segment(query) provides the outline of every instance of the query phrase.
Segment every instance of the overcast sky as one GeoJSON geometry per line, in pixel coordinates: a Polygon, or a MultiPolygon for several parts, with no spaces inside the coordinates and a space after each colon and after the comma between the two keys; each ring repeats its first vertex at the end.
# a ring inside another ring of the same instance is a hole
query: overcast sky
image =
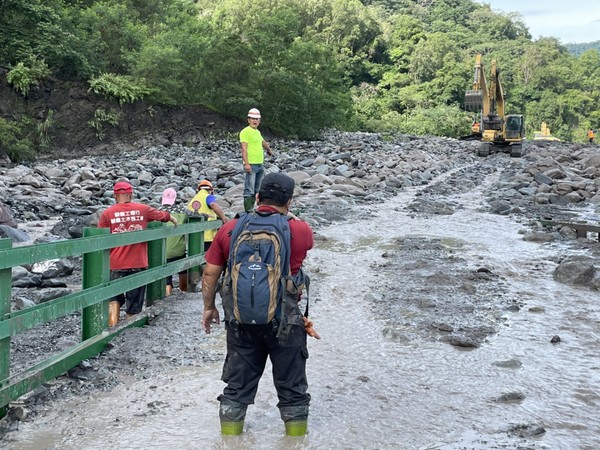
{"type": "Polygon", "coordinates": [[[542,36],[552,36],[558,38],[563,44],[570,43],[592,42],[600,40],[600,0],[482,0],[478,2],[490,4],[493,10],[500,10],[506,12],[517,12],[521,14],[534,40],[542,36]]]}

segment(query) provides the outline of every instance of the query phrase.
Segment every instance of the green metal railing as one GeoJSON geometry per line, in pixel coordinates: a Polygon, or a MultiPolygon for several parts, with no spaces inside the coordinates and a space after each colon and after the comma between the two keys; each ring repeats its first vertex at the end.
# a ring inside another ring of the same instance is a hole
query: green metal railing
{"type": "Polygon", "coordinates": [[[189,281],[188,290],[195,290],[194,280],[199,279],[200,265],[204,263],[204,231],[220,227],[221,221],[208,221],[198,218],[190,218],[190,223],[173,227],[157,222],[149,223],[148,230],[115,234],[110,234],[107,228],[85,228],[83,238],[13,248],[11,239],[0,239],[0,418],[5,415],[9,403],[79,364],[83,360],[100,353],[111,339],[130,326],[143,326],[148,318],[142,314],[139,319],[129,320],[108,329],[108,303],[112,297],[138,287],[146,285],[146,307],[165,296],[165,277],[187,269],[189,281]],[[11,311],[11,295],[12,267],[74,256],[82,256],[82,290],[49,301],[20,311],[11,311]],[[10,374],[10,347],[11,337],[40,325],[74,313],[81,312],[81,342],[17,374],[10,374]],[[111,248],[148,241],[149,269],[117,280],[110,281],[109,253],[111,248]],[[166,264],[165,238],[187,235],[188,253],[186,258],[166,264]]]}

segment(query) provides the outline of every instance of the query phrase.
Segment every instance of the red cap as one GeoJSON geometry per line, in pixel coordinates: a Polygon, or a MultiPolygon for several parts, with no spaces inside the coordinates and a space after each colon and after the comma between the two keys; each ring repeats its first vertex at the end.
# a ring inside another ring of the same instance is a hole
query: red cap
{"type": "Polygon", "coordinates": [[[123,181],[119,182],[117,182],[114,186],[114,192],[115,194],[119,194],[132,193],[133,189],[132,185],[127,182],[123,181]]]}

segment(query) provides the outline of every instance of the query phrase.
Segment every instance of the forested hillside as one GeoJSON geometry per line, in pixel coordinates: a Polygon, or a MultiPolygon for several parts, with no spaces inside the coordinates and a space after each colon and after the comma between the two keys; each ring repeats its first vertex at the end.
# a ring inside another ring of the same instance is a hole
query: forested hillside
{"type": "MultiPolygon", "coordinates": [[[[96,110],[89,120],[90,126],[110,127],[119,121],[121,105],[142,100],[159,105],[203,105],[230,117],[243,117],[251,106],[263,110],[265,125],[287,136],[313,137],[326,127],[455,136],[467,133],[472,117],[461,109],[465,90],[470,87],[475,55],[482,52],[485,61],[497,59],[507,96],[508,113],[524,113],[530,135],[545,120],[554,134],[564,140],[584,141],[587,128],[600,126],[600,54],[594,48],[574,57],[554,38],[542,38],[534,42],[519,15],[492,12],[489,6],[467,0],[104,0],[0,0],[0,77],[24,97],[50,77],[85,83],[93,91],[115,101],[113,110],[96,110]]],[[[0,107],[0,146],[5,153],[14,155],[34,146],[38,151],[51,141],[53,123],[51,109],[41,117],[20,117],[0,107]],[[31,127],[48,137],[45,141],[31,138],[31,127]]]]}
{"type": "Polygon", "coordinates": [[[593,41],[595,42],[577,43],[568,43],[564,45],[570,53],[576,56],[579,56],[585,52],[589,50],[595,50],[600,52],[600,41],[593,41]]]}

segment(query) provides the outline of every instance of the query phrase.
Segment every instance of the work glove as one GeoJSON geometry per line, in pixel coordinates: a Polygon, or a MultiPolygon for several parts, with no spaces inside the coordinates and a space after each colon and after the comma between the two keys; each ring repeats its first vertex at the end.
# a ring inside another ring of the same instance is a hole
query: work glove
{"type": "Polygon", "coordinates": [[[321,338],[319,334],[314,330],[313,326],[313,322],[308,319],[307,317],[303,317],[304,324],[305,330],[308,335],[317,339],[321,338]]]}

